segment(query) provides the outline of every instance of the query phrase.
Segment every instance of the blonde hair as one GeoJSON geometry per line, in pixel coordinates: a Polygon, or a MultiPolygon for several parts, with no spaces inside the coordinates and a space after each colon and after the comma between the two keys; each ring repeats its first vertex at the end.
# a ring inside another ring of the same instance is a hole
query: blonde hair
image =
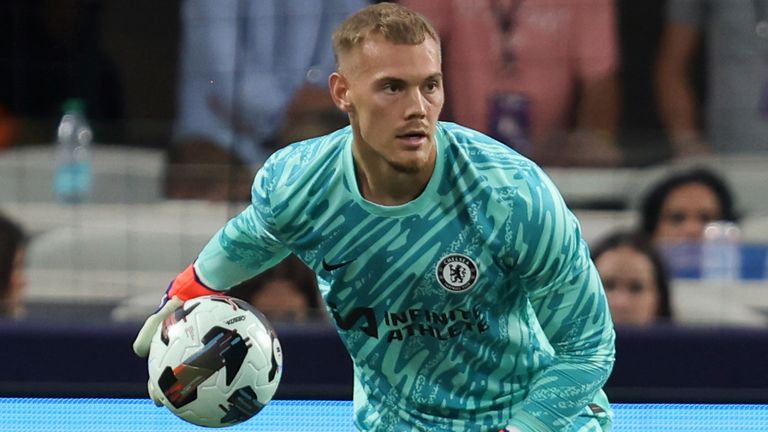
{"type": "Polygon", "coordinates": [[[440,45],[440,40],[437,32],[425,17],[418,13],[397,4],[384,2],[365,7],[348,18],[337,28],[333,35],[333,49],[338,67],[340,54],[346,53],[363,44],[367,36],[373,34],[382,35],[387,41],[397,44],[417,45],[423,43],[428,36],[440,45]]]}

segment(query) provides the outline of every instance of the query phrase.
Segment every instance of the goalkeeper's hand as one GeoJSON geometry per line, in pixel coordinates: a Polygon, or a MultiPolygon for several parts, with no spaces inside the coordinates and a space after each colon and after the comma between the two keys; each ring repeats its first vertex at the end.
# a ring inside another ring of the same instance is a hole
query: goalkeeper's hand
{"type": "Polygon", "coordinates": [[[207,295],[221,294],[221,292],[209,289],[200,281],[195,272],[194,265],[190,265],[172,281],[162,299],[159,307],[157,311],[148,317],[140,330],[133,344],[133,350],[138,356],[143,358],[148,356],[151,343],[154,334],[161,323],[186,301],[190,299],[207,295]]]}

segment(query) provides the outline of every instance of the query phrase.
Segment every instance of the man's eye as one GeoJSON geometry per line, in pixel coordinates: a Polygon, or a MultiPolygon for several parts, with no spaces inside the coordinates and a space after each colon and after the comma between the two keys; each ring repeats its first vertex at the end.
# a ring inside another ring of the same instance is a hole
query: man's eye
{"type": "Polygon", "coordinates": [[[400,86],[398,84],[394,83],[385,83],[383,86],[384,91],[392,93],[396,92],[400,90],[400,86]]]}

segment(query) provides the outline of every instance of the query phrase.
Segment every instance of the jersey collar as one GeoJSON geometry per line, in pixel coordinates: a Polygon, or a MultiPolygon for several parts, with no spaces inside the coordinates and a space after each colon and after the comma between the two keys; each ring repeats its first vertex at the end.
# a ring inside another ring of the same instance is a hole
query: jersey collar
{"type": "Polygon", "coordinates": [[[434,205],[438,187],[444,171],[446,148],[448,144],[448,139],[442,127],[438,122],[436,129],[436,152],[435,167],[428,183],[424,190],[417,198],[404,204],[393,206],[380,205],[367,200],[361,195],[355,176],[354,162],[352,148],[354,135],[350,132],[343,151],[343,168],[346,181],[349,186],[349,191],[357,203],[368,212],[374,215],[395,217],[412,215],[419,212],[430,205],[434,205]]]}

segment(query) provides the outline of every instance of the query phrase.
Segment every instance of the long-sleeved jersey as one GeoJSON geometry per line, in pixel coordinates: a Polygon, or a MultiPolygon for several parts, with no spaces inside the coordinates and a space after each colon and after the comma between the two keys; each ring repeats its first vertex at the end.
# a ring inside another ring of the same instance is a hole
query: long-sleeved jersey
{"type": "Polygon", "coordinates": [[[194,264],[202,283],[221,291],[266,269],[293,252],[317,273],[320,292],[354,364],[355,425],[362,430],[389,431],[495,430],[511,424],[525,431],[601,431],[592,401],[600,400],[604,410],[609,411],[601,389],[611,370],[614,358],[614,333],[606,298],[577,222],[551,181],[534,163],[486,136],[455,124],[439,123],[436,134],[437,161],[430,180],[418,198],[399,206],[381,206],[364,199],[356,183],[350,127],[289,146],[275,153],[258,172],[253,185],[251,205],[231,220],[211,239],[194,264]]]}

